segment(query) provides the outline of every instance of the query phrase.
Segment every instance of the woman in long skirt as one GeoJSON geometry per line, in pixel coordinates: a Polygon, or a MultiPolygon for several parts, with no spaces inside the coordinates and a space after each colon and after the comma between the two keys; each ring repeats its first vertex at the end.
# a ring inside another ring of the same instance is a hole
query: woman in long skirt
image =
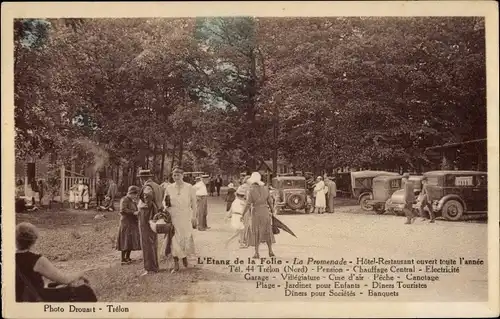
{"type": "Polygon", "coordinates": [[[254,172],[248,180],[247,183],[251,185],[250,189],[248,193],[247,203],[244,210],[243,215],[249,214],[250,209],[252,228],[253,244],[255,248],[255,253],[253,258],[260,258],[259,253],[259,247],[260,243],[264,242],[267,244],[268,248],[269,257],[274,257],[275,255],[272,249],[272,243],[275,243],[275,239],[272,230],[272,226],[273,204],[268,189],[261,180],[261,176],[258,172],[254,172]]]}
{"type": "Polygon", "coordinates": [[[138,218],[139,220],[139,227],[141,246],[143,252],[143,256],[145,272],[141,276],[159,272],[158,249],[158,240],[157,235],[151,228],[149,222],[158,213],[158,209],[154,201],[155,196],[152,188],[150,185],[146,185],[141,192],[141,199],[138,206],[139,210],[138,218]]]}
{"type": "Polygon", "coordinates": [[[132,251],[137,251],[141,250],[140,236],[138,218],[139,211],[136,203],[139,191],[139,188],[135,186],[130,186],[128,189],[127,195],[122,198],[120,202],[120,212],[121,216],[117,244],[117,250],[121,251],[121,264],[127,264],[133,261],[130,257],[132,251]]]}

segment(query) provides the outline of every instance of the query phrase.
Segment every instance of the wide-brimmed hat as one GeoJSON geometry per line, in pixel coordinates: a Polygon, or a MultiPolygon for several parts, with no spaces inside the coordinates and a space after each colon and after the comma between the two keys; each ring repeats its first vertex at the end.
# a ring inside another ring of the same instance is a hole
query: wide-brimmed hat
{"type": "Polygon", "coordinates": [[[139,188],[137,186],[131,185],[133,186],[129,186],[128,189],[127,194],[138,194],[139,192],[139,188]]]}
{"type": "Polygon", "coordinates": [[[138,173],[137,177],[153,177],[153,175],[149,169],[144,169],[146,170],[140,170],[138,173]]]}
{"type": "Polygon", "coordinates": [[[198,177],[195,177],[196,182],[197,181],[201,181],[201,177],[200,176],[196,176],[198,177]]]}
{"type": "Polygon", "coordinates": [[[318,175],[316,179],[319,180],[317,179],[323,180],[323,177],[319,176],[318,175]]]}
{"type": "Polygon", "coordinates": [[[233,189],[235,188],[233,183],[229,183],[228,186],[228,188],[233,189]]]}
{"type": "Polygon", "coordinates": [[[253,172],[250,177],[247,181],[247,183],[251,185],[254,184],[264,185],[264,184],[261,180],[261,174],[258,172],[253,172]]]}

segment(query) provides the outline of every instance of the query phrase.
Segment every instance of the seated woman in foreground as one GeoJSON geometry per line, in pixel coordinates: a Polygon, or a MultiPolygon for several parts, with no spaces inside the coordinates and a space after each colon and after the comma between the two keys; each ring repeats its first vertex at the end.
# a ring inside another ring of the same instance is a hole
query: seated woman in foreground
{"type": "Polygon", "coordinates": [[[45,257],[31,251],[39,236],[38,231],[35,226],[30,223],[23,222],[17,225],[16,230],[16,302],[68,302],[72,301],[81,302],[96,302],[97,299],[92,289],[88,286],[88,282],[83,273],[68,274],[62,272],[58,269],[45,257]],[[44,277],[52,282],[49,286],[45,288],[44,277]],[[82,280],[84,284],[77,285],[82,280]]]}

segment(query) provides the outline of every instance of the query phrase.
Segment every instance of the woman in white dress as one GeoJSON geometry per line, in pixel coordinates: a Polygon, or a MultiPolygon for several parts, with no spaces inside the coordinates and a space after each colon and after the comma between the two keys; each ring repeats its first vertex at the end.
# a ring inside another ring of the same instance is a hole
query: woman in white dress
{"type": "Polygon", "coordinates": [[[79,185],[75,184],[71,186],[69,190],[69,204],[71,209],[74,209],[75,207],[76,198],[76,194],[78,190],[78,186],[79,185]]]}
{"type": "Polygon", "coordinates": [[[322,214],[325,212],[326,208],[326,198],[327,188],[321,176],[318,176],[316,182],[317,180],[314,190],[316,200],[315,201],[315,207],[317,208],[318,214],[322,214]]]}
{"type": "Polygon", "coordinates": [[[193,225],[196,221],[197,203],[196,193],[194,187],[190,184],[183,181],[183,170],[177,167],[173,171],[172,176],[175,182],[166,186],[165,197],[169,196],[170,205],[169,210],[175,231],[172,241],[172,254],[174,258],[174,268],[172,272],[179,272],[179,259],[182,259],[184,267],[188,267],[188,262],[187,257],[195,253],[194,241],[192,231],[193,225]]]}
{"type": "Polygon", "coordinates": [[[82,201],[84,205],[84,209],[87,210],[88,210],[88,206],[90,201],[89,187],[87,184],[83,184],[82,193],[82,201]]]}

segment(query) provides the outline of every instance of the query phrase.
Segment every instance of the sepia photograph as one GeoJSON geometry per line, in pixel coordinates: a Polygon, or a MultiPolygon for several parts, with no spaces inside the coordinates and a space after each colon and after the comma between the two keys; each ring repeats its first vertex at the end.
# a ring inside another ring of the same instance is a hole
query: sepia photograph
{"type": "Polygon", "coordinates": [[[296,2],[265,3],[229,2],[205,12],[210,3],[168,3],[152,5],[109,3],[101,13],[95,5],[30,4],[50,12],[46,15],[9,2],[8,20],[2,11],[2,27],[8,24],[8,38],[2,30],[2,69],[13,73],[2,84],[2,138],[2,253],[3,269],[3,299],[9,294],[7,318],[27,318],[31,308],[38,318],[127,318],[144,316],[143,308],[153,317],[311,317],[360,316],[358,305],[379,306],[381,310],[363,316],[392,316],[408,317],[437,315],[459,316],[454,305],[480,305],[483,309],[466,316],[498,316],[499,267],[498,146],[498,6],[489,1],[464,2],[454,12],[422,10],[412,14],[404,2],[384,5],[394,11],[374,10],[368,3],[296,2]],[[274,304],[291,310],[268,310],[274,304]],[[50,13],[51,8],[64,8],[60,14],[50,13]],[[423,306],[404,309],[405,303],[423,306]]]}

